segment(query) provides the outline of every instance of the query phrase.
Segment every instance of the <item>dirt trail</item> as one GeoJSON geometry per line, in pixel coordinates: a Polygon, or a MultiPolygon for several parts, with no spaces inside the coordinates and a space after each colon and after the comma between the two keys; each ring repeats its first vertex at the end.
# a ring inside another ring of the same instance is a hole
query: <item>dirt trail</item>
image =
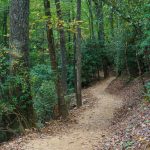
{"type": "Polygon", "coordinates": [[[85,90],[83,90],[83,96],[85,93],[84,97],[88,99],[88,101],[93,100],[94,101],[93,106],[81,112],[76,119],[78,123],[70,128],[69,132],[63,133],[59,133],[58,135],[54,136],[47,136],[41,139],[42,138],[33,139],[35,140],[31,140],[22,148],[25,150],[101,150],[100,146],[103,138],[109,136],[109,132],[108,128],[111,122],[112,117],[113,119],[113,114],[116,108],[120,107],[122,103],[121,99],[115,95],[112,95],[106,92],[105,91],[105,90],[110,83],[115,79],[114,77],[110,77],[110,78],[104,81],[100,82],[93,86],[85,90]]]}

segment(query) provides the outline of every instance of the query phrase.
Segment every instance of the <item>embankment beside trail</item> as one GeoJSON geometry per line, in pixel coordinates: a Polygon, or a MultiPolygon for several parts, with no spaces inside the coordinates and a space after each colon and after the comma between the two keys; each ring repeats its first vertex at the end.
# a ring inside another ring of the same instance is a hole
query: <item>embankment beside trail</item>
{"type": "MultiPolygon", "coordinates": [[[[143,97],[143,86],[139,78],[135,79],[134,80],[130,82],[126,82],[126,80],[123,80],[119,78],[117,79],[116,79],[107,87],[106,91],[120,96],[121,97],[124,105],[115,112],[115,117],[112,123],[113,125],[110,127],[113,134],[112,136],[105,139],[104,145],[103,149],[106,150],[115,150],[113,149],[124,150],[128,149],[137,150],[149,150],[150,148],[150,103],[146,102],[143,97]]],[[[147,78],[145,78],[145,81],[147,81],[147,78]]]]}

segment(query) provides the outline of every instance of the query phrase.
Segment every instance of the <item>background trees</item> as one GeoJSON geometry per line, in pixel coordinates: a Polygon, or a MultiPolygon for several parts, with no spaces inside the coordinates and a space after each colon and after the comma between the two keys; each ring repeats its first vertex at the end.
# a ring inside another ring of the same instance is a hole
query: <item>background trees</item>
{"type": "MultiPolygon", "coordinates": [[[[47,24],[47,33],[48,47],[50,58],[52,70],[56,78],[54,79],[55,81],[55,85],[57,93],[58,103],[58,115],[64,117],[62,118],[66,118],[68,114],[68,112],[64,96],[65,93],[66,83],[62,81],[66,79],[66,76],[65,79],[60,78],[59,72],[58,69],[57,59],[56,57],[55,46],[53,32],[51,25],[51,14],[50,9],[51,9],[50,5],[50,1],[48,0],[44,0],[45,15],[48,17],[47,24]]],[[[65,65],[62,63],[66,63],[63,60],[65,56],[64,55],[65,48],[64,46],[66,45],[61,45],[61,53],[62,61],[61,62],[63,67],[62,68],[61,72],[62,72],[62,77],[64,77],[64,73],[66,74],[67,73],[62,71],[65,65]]],[[[60,31],[60,36],[65,36],[64,35],[64,34],[62,35],[62,31],[60,31]]],[[[60,12],[56,12],[58,13],[58,16],[61,15],[60,12]]],[[[59,4],[60,3],[56,2],[56,5],[59,5],[59,4]]],[[[59,8],[61,7],[57,6],[58,8],[56,9],[61,9],[59,8]]],[[[63,37],[59,37],[61,38],[62,41],[63,39],[63,37]]],[[[55,112],[55,116],[57,117],[57,115],[55,112]]],[[[57,10],[59,11],[61,10],[57,10]]],[[[63,44],[65,44],[64,42],[63,44]]],[[[65,69],[64,71],[66,71],[65,69]]]]}
{"type": "Polygon", "coordinates": [[[130,78],[142,75],[146,72],[150,71],[150,54],[149,50],[150,46],[149,21],[150,16],[149,11],[149,1],[131,0],[130,1],[124,0],[120,1],[116,0],[87,0],[83,1],[79,0],[55,0],[31,1],[29,10],[29,1],[19,1],[15,0],[10,3],[6,0],[0,1],[0,44],[1,48],[0,53],[0,139],[5,140],[11,135],[21,131],[26,121],[20,120],[21,116],[28,121],[34,116],[34,110],[37,118],[36,125],[42,127],[45,121],[49,120],[55,116],[64,116],[64,118],[68,115],[67,104],[69,104],[71,94],[76,90],[77,96],[77,105],[81,107],[81,86],[86,86],[93,82],[102,78],[102,72],[106,78],[111,71],[118,76],[122,75],[126,75],[130,78]],[[10,48],[8,46],[10,39],[10,48]],[[10,73],[11,66],[12,68],[10,73]]]}

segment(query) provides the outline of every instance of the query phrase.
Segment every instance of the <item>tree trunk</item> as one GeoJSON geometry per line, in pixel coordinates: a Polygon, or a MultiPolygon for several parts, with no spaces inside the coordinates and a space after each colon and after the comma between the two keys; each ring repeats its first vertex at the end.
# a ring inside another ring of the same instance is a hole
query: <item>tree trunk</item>
{"type": "Polygon", "coordinates": [[[77,107],[83,106],[82,105],[82,100],[81,87],[82,89],[81,84],[81,32],[80,23],[78,21],[81,21],[81,0],[77,0],[77,16],[76,21],[77,19],[78,24],[77,28],[76,43],[76,80],[77,78],[76,85],[76,89],[77,87],[76,91],[77,107]]]}
{"type": "Polygon", "coordinates": [[[23,111],[24,113],[22,114],[27,120],[30,127],[34,126],[35,124],[35,116],[33,107],[33,103],[32,99],[30,83],[29,68],[29,0],[11,0],[10,7],[10,39],[9,46],[12,52],[11,53],[11,66],[10,68],[11,74],[15,76],[20,75],[23,77],[24,81],[24,83],[20,83],[19,87],[18,87],[12,91],[10,91],[11,94],[19,99],[21,98],[19,97],[23,97],[23,100],[20,102],[19,100],[20,106],[21,107],[23,103],[25,107],[23,111]],[[26,86],[26,88],[24,92],[22,92],[23,90],[23,86],[26,86]]]}
{"type": "Polygon", "coordinates": [[[128,45],[126,41],[125,48],[125,62],[127,73],[130,79],[131,76],[128,64],[128,60],[127,53],[128,45]]]}
{"type": "MultiPolygon", "coordinates": [[[[76,68],[76,33],[73,33],[72,41],[73,45],[73,61],[72,59],[73,66],[73,70],[74,78],[73,82],[74,86],[74,93],[77,93],[77,83],[76,85],[77,81],[76,68]]],[[[73,0],[71,0],[72,8],[72,20],[75,20],[75,11],[73,5],[73,0]]]]}
{"type": "MultiPolygon", "coordinates": [[[[62,80],[60,78],[58,70],[56,55],[55,48],[53,32],[52,27],[51,18],[50,5],[50,1],[48,0],[44,0],[45,15],[46,15],[48,19],[47,20],[47,33],[48,47],[50,56],[50,60],[52,69],[56,76],[55,85],[56,90],[57,92],[58,102],[58,106],[59,116],[61,116],[65,119],[68,115],[68,111],[66,103],[64,97],[64,92],[62,86],[62,80]]],[[[56,116],[54,113],[55,117],[58,117],[56,113],[56,116]]]]}
{"type": "Polygon", "coordinates": [[[92,0],[88,0],[88,4],[89,14],[89,21],[90,31],[90,35],[91,39],[94,39],[94,31],[93,18],[92,5],[92,0]]]}
{"type": "Polygon", "coordinates": [[[102,50],[102,64],[103,62],[102,67],[103,65],[104,78],[107,78],[109,74],[108,67],[108,60],[106,54],[104,52],[105,44],[104,29],[104,24],[103,9],[103,1],[101,0],[93,0],[95,4],[97,14],[98,22],[98,37],[100,46],[102,50]]]}
{"type": "Polygon", "coordinates": [[[100,46],[103,47],[104,47],[105,43],[104,32],[104,25],[103,10],[103,4],[102,0],[98,0],[96,4],[97,13],[99,28],[98,35],[100,43],[100,46]]]}
{"type": "Polygon", "coordinates": [[[110,28],[111,38],[115,37],[114,36],[114,12],[113,8],[114,7],[110,8],[110,18],[109,16],[110,22],[110,28]]]}
{"type": "Polygon", "coordinates": [[[9,7],[8,7],[4,10],[3,21],[3,34],[2,32],[3,38],[3,42],[5,46],[8,46],[8,36],[7,38],[8,28],[7,23],[9,11],[9,7]]]}
{"type": "Polygon", "coordinates": [[[60,0],[55,0],[57,14],[58,20],[59,18],[58,23],[58,29],[60,36],[60,41],[61,57],[61,63],[62,67],[61,71],[62,77],[62,84],[65,96],[67,93],[67,59],[66,55],[67,57],[66,46],[65,32],[64,30],[63,23],[61,23],[62,19],[63,21],[61,8],[60,4],[60,0]]]}

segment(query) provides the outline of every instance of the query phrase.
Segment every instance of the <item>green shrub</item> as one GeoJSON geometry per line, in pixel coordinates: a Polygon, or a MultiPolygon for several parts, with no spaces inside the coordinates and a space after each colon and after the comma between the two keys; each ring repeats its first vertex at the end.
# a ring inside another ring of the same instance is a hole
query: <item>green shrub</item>
{"type": "Polygon", "coordinates": [[[100,49],[99,42],[95,40],[91,41],[92,40],[87,40],[83,46],[82,49],[82,82],[83,84],[87,84],[91,82],[93,80],[94,76],[102,66],[102,59],[101,59],[103,54],[102,49],[101,47],[100,49]]]}
{"type": "Polygon", "coordinates": [[[34,67],[33,68],[31,72],[31,77],[32,89],[34,105],[37,116],[38,122],[38,126],[39,126],[43,125],[41,124],[48,120],[52,117],[53,109],[53,108],[57,101],[55,86],[54,81],[54,77],[52,73],[51,69],[49,65],[38,65],[34,67]]]}

